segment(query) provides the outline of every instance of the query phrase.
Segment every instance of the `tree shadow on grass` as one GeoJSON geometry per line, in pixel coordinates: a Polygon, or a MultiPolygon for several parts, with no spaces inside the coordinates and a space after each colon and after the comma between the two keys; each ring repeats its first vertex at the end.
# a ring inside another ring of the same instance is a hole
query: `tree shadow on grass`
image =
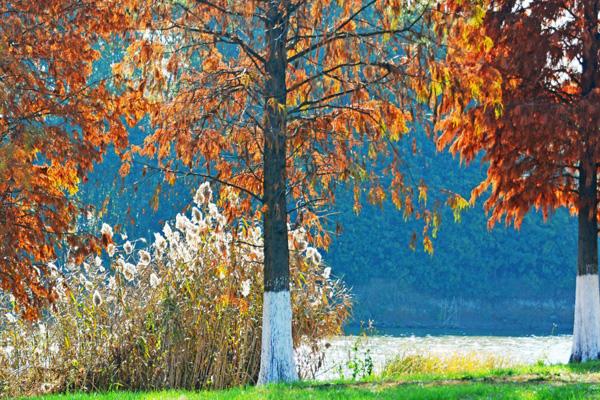
{"type": "Polygon", "coordinates": [[[571,372],[576,373],[600,373],[600,361],[591,361],[583,363],[572,363],[566,364],[563,366],[571,372]]]}
{"type": "Polygon", "coordinates": [[[404,384],[373,384],[351,385],[338,384],[332,385],[320,385],[309,387],[297,388],[291,392],[271,393],[276,396],[268,398],[321,399],[396,399],[419,400],[446,399],[546,399],[581,399],[600,398],[600,386],[587,384],[565,384],[531,383],[523,384],[511,382],[502,384],[490,383],[456,381],[452,383],[404,384]]]}

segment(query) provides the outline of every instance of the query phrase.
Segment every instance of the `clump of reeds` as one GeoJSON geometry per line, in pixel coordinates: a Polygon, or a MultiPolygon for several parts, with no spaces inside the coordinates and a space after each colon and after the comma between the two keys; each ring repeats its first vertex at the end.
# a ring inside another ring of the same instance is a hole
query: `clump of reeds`
{"type": "MultiPolygon", "coordinates": [[[[174,222],[166,223],[161,233],[155,233],[153,243],[122,237],[122,243],[109,243],[105,259],[94,255],[80,265],[73,263],[60,267],[50,265],[59,298],[40,322],[29,323],[18,318],[14,302],[8,295],[0,302],[0,344],[0,395],[19,395],[49,392],[179,388],[189,389],[230,387],[254,382],[259,370],[262,303],[262,234],[258,223],[229,224],[213,202],[210,187],[205,183],[197,192],[190,216],[178,214],[174,222]]],[[[292,276],[293,328],[295,345],[307,344],[317,353],[320,338],[337,333],[350,308],[350,297],[343,285],[330,277],[330,269],[324,266],[317,251],[308,245],[306,231],[299,229],[290,233],[292,276]]],[[[102,234],[112,239],[112,228],[104,224],[102,234]]]]}

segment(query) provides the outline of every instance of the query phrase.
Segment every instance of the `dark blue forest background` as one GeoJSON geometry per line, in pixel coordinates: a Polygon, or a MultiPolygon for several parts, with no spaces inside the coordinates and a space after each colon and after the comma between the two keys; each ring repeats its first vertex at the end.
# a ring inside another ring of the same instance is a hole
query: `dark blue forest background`
{"type": "MultiPolygon", "coordinates": [[[[336,276],[342,279],[353,290],[355,301],[353,316],[346,329],[351,332],[357,331],[361,323],[374,322],[374,326],[384,333],[534,334],[571,333],[575,292],[576,238],[576,221],[564,210],[558,210],[546,224],[536,212],[529,213],[519,232],[510,227],[500,226],[489,232],[482,202],[462,212],[461,223],[455,223],[451,210],[442,207],[442,224],[434,244],[434,255],[426,254],[419,245],[414,252],[409,246],[413,232],[421,232],[422,223],[404,219],[403,215],[389,201],[381,207],[365,204],[359,216],[354,213],[351,192],[340,188],[334,210],[334,220],[344,228],[324,256],[336,276]]],[[[141,164],[134,164],[130,174],[123,180],[118,173],[120,159],[111,152],[102,164],[98,165],[79,195],[83,201],[105,210],[101,219],[113,225],[119,225],[132,237],[149,237],[165,223],[190,204],[193,192],[201,182],[195,177],[180,178],[173,187],[165,183],[160,172],[149,170],[143,175],[141,164]],[[157,198],[159,206],[155,212],[151,205],[157,198]]],[[[485,163],[462,166],[450,154],[437,152],[431,139],[420,131],[411,133],[399,143],[407,174],[413,183],[423,179],[429,188],[429,204],[445,201],[440,189],[448,189],[469,198],[471,189],[485,176],[485,163]],[[417,153],[413,152],[412,139],[417,142],[417,153]]],[[[124,48],[120,42],[98,44],[104,56],[95,66],[95,76],[110,75],[110,65],[122,57],[124,48]]],[[[146,134],[138,127],[130,130],[131,142],[140,145],[146,134]]]]}
{"type": "MultiPolygon", "coordinates": [[[[409,246],[412,233],[423,228],[419,222],[408,220],[389,202],[380,207],[365,204],[359,215],[354,213],[351,193],[341,188],[338,193],[334,219],[343,228],[323,258],[332,267],[333,273],[351,287],[355,298],[354,315],[347,327],[348,332],[356,332],[361,324],[371,320],[380,332],[392,334],[451,333],[509,335],[570,333],[574,295],[576,248],[576,223],[564,210],[557,211],[546,224],[536,212],[529,215],[519,231],[500,225],[490,232],[487,227],[487,219],[481,204],[463,211],[460,223],[455,223],[451,210],[442,207],[442,224],[437,238],[434,242],[434,255],[426,254],[420,245],[414,252],[409,246]]],[[[161,173],[150,169],[143,175],[141,164],[134,164],[131,172],[124,180],[118,173],[120,159],[111,153],[102,165],[98,165],[80,193],[82,200],[105,210],[102,219],[113,225],[120,225],[129,236],[151,238],[151,232],[160,230],[165,220],[171,219],[188,205],[200,180],[194,177],[180,178],[173,187],[164,182],[161,173]],[[159,207],[155,212],[151,207],[154,197],[159,199],[159,207]]],[[[485,175],[485,164],[478,163],[465,167],[447,153],[437,153],[433,144],[425,135],[417,133],[418,151],[413,155],[410,135],[402,145],[407,173],[415,180],[423,179],[429,187],[429,202],[444,201],[439,189],[450,189],[468,198],[470,191],[485,175]]],[[[132,129],[133,142],[140,142],[144,135],[141,130],[132,129]]]]}

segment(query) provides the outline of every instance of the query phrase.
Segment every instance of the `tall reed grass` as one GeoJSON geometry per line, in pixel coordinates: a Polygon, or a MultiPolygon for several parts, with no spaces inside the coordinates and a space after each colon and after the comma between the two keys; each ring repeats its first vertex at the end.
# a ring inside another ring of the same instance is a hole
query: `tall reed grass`
{"type": "MultiPolygon", "coordinates": [[[[110,225],[102,225],[102,234],[109,240],[105,257],[91,256],[81,265],[70,262],[61,267],[49,265],[59,296],[52,309],[38,323],[29,323],[18,318],[17,305],[9,295],[0,300],[0,380],[0,394],[12,396],[48,392],[178,388],[193,389],[230,387],[254,382],[259,371],[262,303],[262,233],[259,224],[241,221],[236,225],[229,224],[212,200],[212,190],[204,183],[194,197],[195,205],[189,216],[179,214],[174,221],[166,223],[161,233],[155,233],[152,244],[123,237],[118,245],[110,225]]],[[[319,339],[338,333],[350,310],[350,295],[342,283],[330,277],[330,269],[323,265],[317,250],[308,245],[306,232],[301,228],[290,233],[294,343],[303,346],[319,362],[319,339]]]]}

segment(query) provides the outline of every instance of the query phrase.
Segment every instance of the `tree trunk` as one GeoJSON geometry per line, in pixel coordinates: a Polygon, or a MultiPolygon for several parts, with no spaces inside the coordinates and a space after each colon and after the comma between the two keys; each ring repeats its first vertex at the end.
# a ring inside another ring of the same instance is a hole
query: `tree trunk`
{"type": "Polygon", "coordinates": [[[579,190],[578,243],[578,256],[576,290],[575,312],[572,350],[570,361],[577,362],[598,359],[600,355],[600,291],[598,273],[598,226],[596,210],[596,185],[595,167],[588,162],[580,166],[579,190]]]}
{"type": "MultiPolygon", "coordinates": [[[[581,132],[582,155],[579,167],[578,193],[579,197],[578,212],[578,256],[575,311],[572,352],[570,362],[579,362],[600,358],[600,301],[598,269],[597,171],[593,148],[593,139],[597,132],[597,126],[586,126],[583,118],[581,132]]],[[[583,96],[587,96],[597,86],[596,77],[598,73],[598,55],[599,45],[597,35],[597,17],[600,10],[600,2],[596,0],[587,0],[584,4],[584,21],[581,87],[583,96]]]]}
{"type": "Polygon", "coordinates": [[[264,165],[263,195],[266,208],[263,215],[264,231],[264,284],[261,362],[258,384],[293,381],[298,379],[294,358],[292,335],[292,316],[289,281],[289,260],[286,191],[287,187],[286,166],[286,117],[285,113],[287,56],[285,46],[285,40],[287,36],[288,23],[285,5],[277,0],[270,0],[268,6],[266,27],[267,53],[266,61],[265,112],[264,153],[263,157],[264,165]]]}
{"type": "Polygon", "coordinates": [[[578,257],[576,291],[575,311],[572,352],[570,362],[579,362],[599,358],[600,352],[600,291],[598,273],[598,243],[597,239],[598,227],[596,209],[597,205],[596,194],[597,187],[595,172],[595,164],[586,162],[581,165],[579,173],[579,189],[578,244],[578,257]]]}

